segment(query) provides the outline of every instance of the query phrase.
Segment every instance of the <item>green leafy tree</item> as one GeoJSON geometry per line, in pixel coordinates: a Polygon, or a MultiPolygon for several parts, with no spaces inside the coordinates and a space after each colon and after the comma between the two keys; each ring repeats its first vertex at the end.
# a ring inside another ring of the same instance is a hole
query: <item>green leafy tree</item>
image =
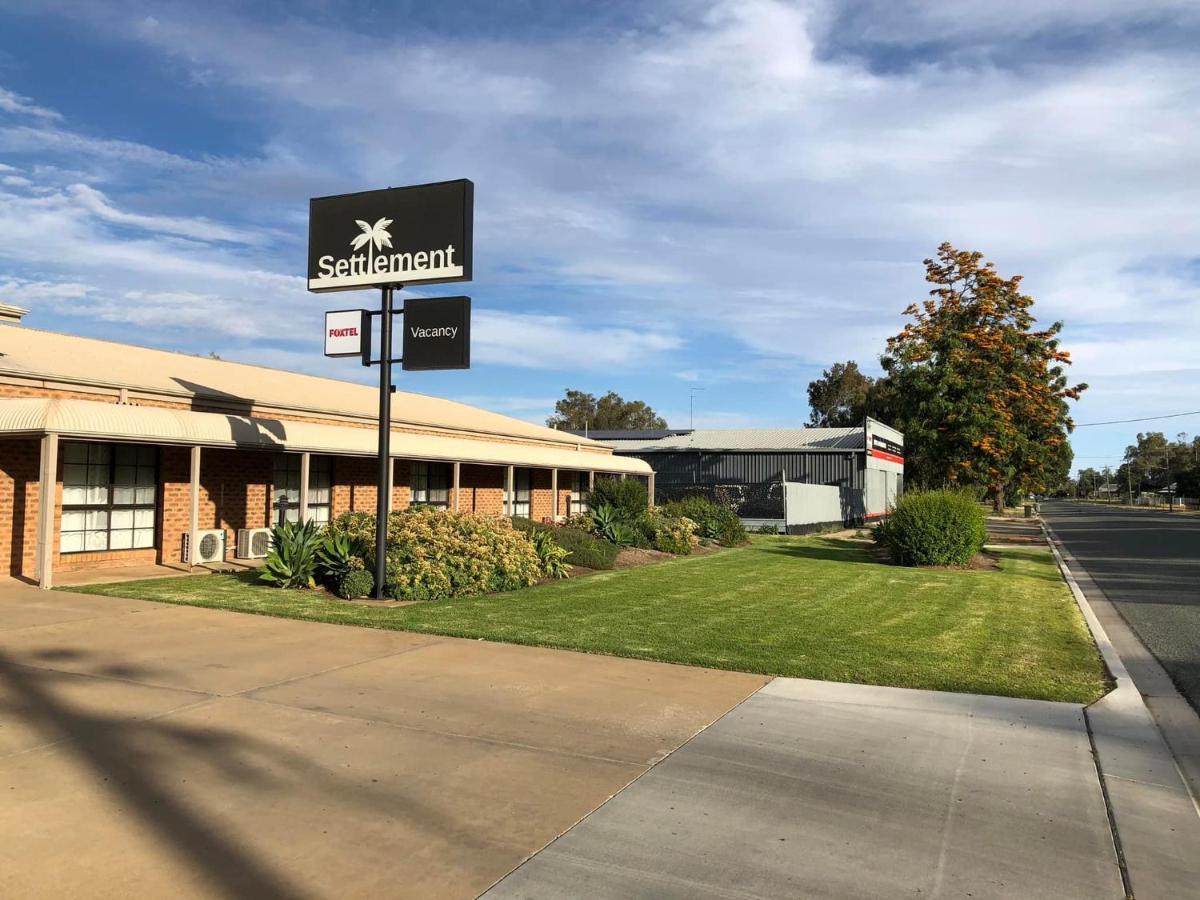
{"type": "Polygon", "coordinates": [[[809,425],[817,427],[847,427],[861,424],[866,414],[875,380],[863,374],[854,360],[835,363],[828,369],[823,371],[821,377],[810,382],[807,389],[810,408],[809,425]]]}
{"type": "Polygon", "coordinates": [[[1137,433],[1135,444],[1127,446],[1123,463],[1118,471],[1132,486],[1134,491],[1157,491],[1176,483],[1178,494],[1188,497],[1196,497],[1200,492],[1200,436],[1189,441],[1187,434],[1179,433],[1175,441],[1171,441],[1161,432],[1137,433]]]}
{"type": "Polygon", "coordinates": [[[1064,368],[1071,359],[1059,346],[1060,321],[1038,330],[1031,310],[1035,300],[1020,291],[1021,276],[1004,278],[977,252],[960,251],[943,242],[935,259],[925,259],[931,298],[904,310],[913,319],[889,341],[881,362],[887,376],[891,423],[905,431],[911,479],[926,486],[959,485],[981,488],[999,510],[1012,497],[1028,491],[1044,491],[1065,477],[1071,462],[1067,436],[1073,429],[1067,400],[1077,399],[1087,384],[1069,385],[1064,368]]]}
{"type": "Polygon", "coordinates": [[[1104,482],[1104,474],[1092,467],[1088,467],[1080,470],[1076,479],[1077,497],[1086,498],[1093,495],[1104,482]]]}
{"type": "Polygon", "coordinates": [[[554,414],[546,420],[549,427],[575,431],[592,430],[642,430],[667,428],[667,422],[655,413],[653,409],[642,401],[627,401],[614,392],[610,391],[598,399],[594,395],[580,391],[567,389],[564,398],[556,401],[554,414]]]}

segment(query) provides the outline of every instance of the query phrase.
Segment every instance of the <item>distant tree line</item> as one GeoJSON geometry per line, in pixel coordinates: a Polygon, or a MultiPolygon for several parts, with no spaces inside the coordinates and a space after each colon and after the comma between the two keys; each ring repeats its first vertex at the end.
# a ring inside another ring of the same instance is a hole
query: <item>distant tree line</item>
{"type": "Polygon", "coordinates": [[[1188,498],[1200,497],[1200,435],[1189,439],[1186,433],[1179,433],[1173,442],[1161,432],[1137,433],[1135,444],[1127,446],[1123,461],[1118,467],[1084,468],[1064,486],[1062,493],[1068,496],[1087,497],[1099,494],[1128,502],[1139,494],[1163,492],[1174,485],[1174,495],[1188,498]]]}
{"type": "Polygon", "coordinates": [[[550,428],[574,431],[631,430],[667,429],[667,422],[643,401],[627,401],[611,390],[598,399],[592,394],[577,390],[567,389],[564,397],[556,402],[554,414],[545,421],[550,428]]]}

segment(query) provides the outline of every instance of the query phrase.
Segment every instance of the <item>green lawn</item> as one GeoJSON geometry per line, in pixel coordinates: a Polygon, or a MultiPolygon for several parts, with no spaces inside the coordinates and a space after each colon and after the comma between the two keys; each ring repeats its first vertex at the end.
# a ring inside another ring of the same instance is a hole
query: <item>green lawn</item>
{"type": "Polygon", "coordinates": [[[345,603],[316,595],[266,587],[244,575],[202,575],[73,588],[77,591],[290,617],[546,646],[775,675],[1088,703],[1108,690],[1107,675],[1081,616],[1047,550],[1005,549],[998,570],[928,570],[903,568],[876,563],[859,543],[822,538],[755,537],[750,547],[573,579],[514,593],[393,608],[345,603]]]}

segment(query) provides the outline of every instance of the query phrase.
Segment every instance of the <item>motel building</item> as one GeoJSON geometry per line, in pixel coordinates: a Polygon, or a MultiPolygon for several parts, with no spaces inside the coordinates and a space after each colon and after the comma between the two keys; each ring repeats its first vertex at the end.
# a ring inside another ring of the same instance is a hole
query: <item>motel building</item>
{"type": "MultiPolygon", "coordinates": [[[[157,565],[181,569],[224,561],[253,560],[265,556],[267,529],[283,517],[324,523],[346,511],[376,511],[378,388],[279,370],[33,329],[21,324],[25,310],[0,303],[0,552],[10,575],[51,588],[55,574],[88,569],[157,565]]],[[[447,400],[396,391],[392,400],[390,501],[393,511],[417,503],[466,512],[548,519],[580,512],[589,485],[597,475],[654,479],[649,464],[587,439],[447,400]]]]}

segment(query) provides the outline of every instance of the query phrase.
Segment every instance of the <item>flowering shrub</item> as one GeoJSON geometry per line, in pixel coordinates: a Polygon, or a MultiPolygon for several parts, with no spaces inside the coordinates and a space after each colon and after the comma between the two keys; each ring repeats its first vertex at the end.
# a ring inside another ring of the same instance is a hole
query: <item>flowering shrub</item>
{"type": "Polygon", "coordinates": [[[736,514],[728,508],[701,496],[690,496],[664,505],[662,509],[669,514],[688,518],[697,524],[697,532],[703,537],[727,546],[738,546],[746,543],[748,539],[744,527],[736,514]]]}
{"type": "MultiPolygon", "coordinates": [[[[392,513],[388,522],[384,593],[398,599],[433,600],[512,590],[534,584],[543,570],[533,544],[507,520],[426,508],[415,508],[392,513]]],[[[332,533],[345,533],[365,548],[365,564],[368,571],[374,570],[375,517],[368,513],[346,513],[329,525],[332,533]]]]}
{"type": "Polygon", "coordinates": [[[679,555],[690,555],[696,530],[696,523],[685,517],[670,515],[657,508],[651,508],[642,513],[637,520],[637,526],[645,537],[647,546],[659,551],[679,555]]]}

